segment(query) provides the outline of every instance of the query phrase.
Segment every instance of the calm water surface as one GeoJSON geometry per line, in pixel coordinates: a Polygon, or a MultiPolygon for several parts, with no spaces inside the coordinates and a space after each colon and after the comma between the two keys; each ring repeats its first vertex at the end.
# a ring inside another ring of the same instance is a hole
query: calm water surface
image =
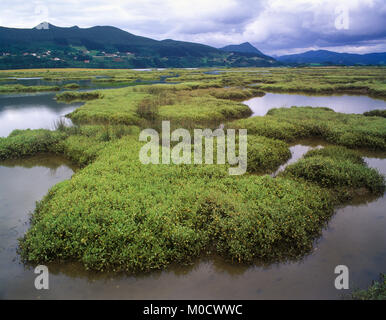
{"type": "MultiPolygon", "coordinates": [[[[24,160],[0,162],[0,299],[79,299],[83,298],[106,299],[299,299],[336,299],[349,292],[337,291],[334,286],[334,267],[340,264],[348,265],[350,272],[350,288],[365,288],[386,269],[386,197],[357,199],[349,205],[337,210],[324,231],[321,238],[315,241],[313,252],[298,261],[263,266],[259,265],[251,266],[233,265],[225,262],[219,257],[201,259],[189,267],[174,266],[165,271],[154,272],[146,275],[130,276],[123,274],[103,274],[86,271],[83,267],[75,263],[49,265],[50,275],[50,289],[46,291],[37,291],[34,287],[35,274],[32,267],[23,265],[16,252],[17,246],[17,238],[22,237],[28,228],[29,214],[35,209],[35,202],[41,199],[53,185],[71,177],[75,169],[65,159],[49,156],[40,156],[24,160]]],[[[38,94],[34,95],[0,96],[0,136],[5,136],[15,128],[48,128],[56,118],[71,111],[79,105],[62,105],[53,100],[53,94],[38,94]]],[[[292,158],[285,164],[279,170],[303,156],[309,149],[324,145],[319,141],[302,141],[290,147],[292,158]]],[[[331,97],[304,97],[299,103],[289,100],[288,105],[310,105],[309,98],[329,98],[340,103],[322,105],[338,109],[353,98],[349,96],[331,97]]],[[[386,174],[386,154],[366,154],[366,159],[369,165],[386,174]]],[[[379,109],[381,105],[365,104],[369,101],[385,102],[364,97],[355,97],[351,111],[360,113],[373,107],[379,109]],[[360,108],[366,105],[366,110],[360,108]]],[[[275,94],[268,94],[264,98],[273,103],[264,104],[267,110],[275,106],[284,106],[276,103],[283,100],[275,94]]],[[[257,108],[262,115],[267,112],[257,108]]]]}
{"type": "Polygon", "coordinates": [[[253,112],[253,115],[258,116],[264,116],[270,109],[284,107],[288,108],[292,106],[328,107],[337,112],[344,113],[354,113],[361,114],[364,112],[376,109],[386,109],[386,101],[372,98],[365,96],[344,95],[322,96],[315,96],[296,94],[267,93],[262,97],[257,97],[243,102],[250,107],[253,112]]]}
{"type": "Polygon", "coordinates": [[[78,107],[82,105],[82,103],[67,104],[57,102],[54,98],[57,93],[38,93],[34,94],[0,95],[0,137],[8,136],[14,129],[38,129],[42,128],[47,129],[53,129],[55,121],[71,112],[78,107]]]}
{"type": "MultiPolygon", "coordinates": [[[[353,203],[338,210],[329,223],[321,238],[315,241],[313,252],[300,261],[263,266],[245,266],[228,264],[218,257],[201,259],[189,267],[173,266],[167,270],[139,276],[130,276],[123,274],[103,274],[86,271],[81,265],[72,263],[48,265],[50,272],[50,289],[46,291],[36,291],[33,286],[35,275],[32,268],[21,264],[16,252],[17,238],[22,236],[28,228],[29,213],[34,209],[36,200],[40,200],[47,192],[50,187],[62,180],[70,178],[74,170],[61,158],[43,157],[20,161],[0,163],[0,266],[0,298],[51,299],[88,299],[256,299],[340,299],[343,293],[334,288],[334,269],[336,265],[343,264],[349,267],[351,289],[356,287],[364,288],[386,270],[386,219],[386,196],[378,199],[367,198],[357,199],[353,203]]],[[[386,155],[370,155],[365,158],[369,165],[386,174],[386,155]]],[[[321,144],[317,142],[307,144],[307,142],[290,147],[294,157],[300,157],[305,151],[305,147],[314,148],[321,144]]]]}

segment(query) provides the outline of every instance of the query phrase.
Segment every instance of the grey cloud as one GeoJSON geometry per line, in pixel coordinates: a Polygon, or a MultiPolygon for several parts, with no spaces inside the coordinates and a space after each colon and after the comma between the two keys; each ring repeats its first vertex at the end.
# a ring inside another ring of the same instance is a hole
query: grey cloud
{"type": "Polygon", "coordinates": [[[122,1],[118,0],[82,0],[53,1],[33,0],[28,2],[19,0],[2,0],[0,4],[0,25],[12,27],[32,27],[44,18],[44,7],[48,12],[47,20],[54,24],[62,26],[72,26],[89,27],[95,25],[113,25],[132,33],[157,39],[172,38],[178,40],[195,41],[218,47],[233,43],[248,41],[268,54],[281,53],[310,48],[334,48],[338,50],[357,50],[362,52],[385,49],[386,33],[385,23],[386,19],[386,3],[382,0],[327,0],[321,1],[289,0],[198,0],[194,1],[176,0],[147,0],[143,1],[131,0],[122,1]],[[337,30],[335,26],[336,15],[335,10],[338,5],[348,9],[350,26],[348,30],[337,30]]]}

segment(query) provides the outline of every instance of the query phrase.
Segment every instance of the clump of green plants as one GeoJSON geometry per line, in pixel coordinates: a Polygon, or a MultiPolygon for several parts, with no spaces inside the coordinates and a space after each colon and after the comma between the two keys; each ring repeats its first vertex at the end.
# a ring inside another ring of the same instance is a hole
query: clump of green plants
{"type": "Polygon", "coordinates": [[[338,146],[325,146],[327,147],[317,149],[309,150],[305,156],[304,154],[304,158],[317,157],[328,157],[333,158],[337,160],[348,160],[354,163],[362,165],[365,165],[365,162],[358,152],[354,150],[348,149],[344,147],[338,146]]]}
{"type": "Polygon", "coordinates": [[[37,154],[42,153],[50,152],[55,144],[62,140],[65,136],[62,132],[46,130],[41,129],[37,130],[29,130],[15,130],[6,138],[0,138],[0,159],[15,159],[37,154]]]}
{"type": "Polygon", "coordinates": [[[109,143],[120,139],[125,136],[132,135],[135,133],[139,134],[139,127],[120,125],[110,125],[106,124],[104,125],[88,125],[65,127],[64,131],[67,135],[65,139],[63,139],[51,147],[51,152],[57,154],[61,154],[65,156],[81,167],[83,167],[89,164],[96,159],[99,154],[109,143]]]}
{"type": "Polygon", "coordinates": [[[8,85],[1,85],[0,88],[0,93],[31,93],[35,92],[54,91],[59,91],[61,87],[57,86],[26,86],[18,84],[12,84],[8,85]]]}
{"type": "Polygon", "coordinates": [[[348,152],[350,151],[344,151],[348,158],[344,158],[338,154],[336,149],[329,148],[328,151],[322,152],[313,151],[297,162],[286,167],[285,171],[280,175],[287,177],[298,178],[306,180],[325,188],[346,188],[354,191],[364,187],[370,192],[376,194],[383,194],[385,187],[385,179],[377,170],[367,167],[364,163],[360,163],[356,156],[348,152]]]}
{"type": "MultiPolygon", "coordinates": [[[[367,68],[357,72],[352,70],[316,68],[278,69],[241,69],[223,70],[215,75],[195,70],[174,70],[169,72],[142,74],[126,70],[99,70],[36,71],[53,79],[60,79],[105,76],[113,78],[111,82],[158,79],[162,76],[179,75],[182,83],[146,85],[96,92],[65,92],[76,101],[84,94],[99,94],[94,100],[88,101],[69,115],[76,125],[69,127],[59,121],[54,132],[46,130],[15,131],[7,138],[0,138],[0,159],[20,157],[43,152],[49,152],[64,155],[82,168],[70,179],[55,185],[38,205],[32,217],[30,228],[20,242],[19,252],[25,261],[36,263],[55,261],[79,261],[87,268],[101,271],[105,270],[139,272],[165,268],[172,263],[185,264],[204,254],[218,254],[233,262],[252,263],[257,260],[268,262],[297,258],[311,251],[314,241],[333,213],[334,209],[356,191],[363,189],[376,195],[384,194],[385,180],[376,170],[368,168],[357,153],[341,146],[352,148],[366,147],[376,150],[386,150],[385,118],[336,113],[328,108],[295,107],[270,110],[266,116],[240,119],[252,115],[250,108],[237,101],[257,95],[271,87],[287,86],[299,91],[307,87],[318,92],[341,90],[369,93],[370,87],[382,95],[384,70],[367,68]],[[144,165],[139,160],[138,154],[143,144],[138,141],[139,127],[152,121],[156,127],[163,120],[172,120],[172,127],[197,128],[202,126],[216,128],[223,122],[226,128],[248,129],[248,172],[241,176],[228,176],[228,165],[144,165]],[[311,151],[276,177],[252,174],[273,172],[291,156],[287,142],[310,137],[318,137],[337,145],[311,151]],[[233,88],[223,88],[224,84],[233,88]]],[[[25,71],[18,71],[20,75],[29,73],[25,71]]]]}
{"type": "Polygon", "coordinates": [[[187,96],[181,100],[177,100],[173,105],[160,106],[159,113],[161,118],[167,120],[183,122],[184,121],[198,123],[205,122],[210,120],[218,123],[222,121],[247,117],[252,113],[249,107],[241,103],[227,100],[219,99],[209,96],[187,96]]]}
{"type": "Polygon", "coordinates": [[[155,99],[146,98],[144,99],[138,103],[136,113],[137,111],[138,116],[147,120],[151,121],[155,121],[159,116],[159,105],[155,99]]]}
{"type": "Polygon", "coordinates": [[[373,283],[365,290],[356,290],[351,294],[351,298],[355,300],[386,300],[386,274],[381,274],[380,279],[379,281],[373,281],[373,283]]]}
{"type": "Polygon", "coordinates": [[[374,116],[386,118],[386,109],[381,109],[383,110],[377,109],[376,110],[368,111],[369,112],[364,112],[363,115],[368,116],[374,116]]]}
{"type": "Polygon", "coordinates": [[[293,141],[300,138],[305,137],[300,128],[294,124],[287,122],[278,120],[273,117],[269,116],[260,117],[258,116],[245,119],[241,119],[230,123],[229,122],[227,126],[231,128],[243,128],[247,129],[249,134],[264,136],[270,138],[282,140],[289,142],[293,141]]]}
{"type": "Polygon", "coordinates": [[[242,89],[232,88],[228,89],[222,88],[223,89],[219,89],[210,91],[210,94],[215,97],[219,99],[238,100],[245,100],[254,97],[260,97],[265,95],[265,93],[261,91],[254,89],[242,89]]]}
{"type": "Polygon", "coordinates": [[[66,102],[83,101],[98,99],[101,99],[104,95],[100,92],[94,92],[96,91],[90,92],[72,92],[66,91],[56,95],[56,100],[66,102]]]}
{"type": "Polygon", "coordinates": [[[69,89],[73,90],[81,88],[80,87],[80,85],[76,83],[71,83],[64,85],[64,87],[65,89],[69,89]]]}
{"type": "Polygon", "coordinates": [[[76,123],[105,123],[135,125],[140,125],[144,123],[148,120],[153,120],[157,119],[174,121],[183,124],[193,123],[197,124],[211,122],[217,123],[231,119],[236,119],[249,116],[252,112],[248,106],[238,102],[215,98],[203,89],[195,90],[175,88],[180,85],[153,85],[149,86],[141,86],[134,88],[125,88],[105,91],[103,98],[88,102],[83,106],[77,109],[68,116],[76,123]]]}
{"type": "Polygon", "coordinates": [[[314,137],[321,138],[329,142],[351,148],[366,148],[376,150],[386,150],[386,120],[379,117],[367,117],[363,115],[338,113],[328,108],[296,107],[289,108],[277,108],[269,110],[266,116],[239,120],[232,123],[229,125],[239,128],[246,128],[250,133],[283,140],[288,141],[293,141],[297,139],[314,137]]]}
{"type": "Polygon", "coordinates": [[[83,124],[103,124],[107,123],[114,124],[136,125],[141,123],[141,117],[136,113],[138,104],[144,99],[151,96],[142,92],[133,91],[133,88],[123,88],[121,89],[105,90],[103,93],[103,97],[91,101],[87,101],[84,105],[70,113],[68,116],[73,122],[83,124]]]}
{"type": "Polygon", "coordinates": [[[248,164],[247,168],[248,172],[263,173],[271,172],[277,169],[277,168],[291,157],[291,152],[290,152],[288,144],[282,141],[281,141],[260,136],[248,135],[248,164]]]}
{"type": "Polygon", "coordinates": [[[216,252],[231,260],[239,262],[252,262],[256,259],[279,259],[298,256],[310,250],[314,238],[333,211],[332,195],[328,191],[309,183],[281,178],[275,179],[269,176],[244,176],[237,178],[229,177],[225,166],[209,165],[142,165],[138,158],[138,151],[141,145],[135,137],[126,136],[99,150],[96,160],[75,174],[72,179],[61,183],[52,188],[37,208],[31,222],[31,227],[20,243],[20,252],[26,261],[79,260],[88,268],[98,270],[125,270],[131,272],[146,271],[163,268],[173,262],[188,263],[205,252],[216,252]]]}

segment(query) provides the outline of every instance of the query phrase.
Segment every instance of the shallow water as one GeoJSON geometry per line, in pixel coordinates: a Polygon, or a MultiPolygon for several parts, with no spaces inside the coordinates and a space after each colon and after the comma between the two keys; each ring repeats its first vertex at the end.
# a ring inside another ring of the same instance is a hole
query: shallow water
{"type": "MultiPolygon", "coordinates": [[[[7,137],[14,129],[54,129],[54,125],[57,120],[61,118],[69,125],[71,125],[71,120],[63,117],[77,108],[84,104],[79,102],[68,104],[55,101],[56,92],[40,92],[38,93],[22,93],[0,94],[0,137],[7,137]]],[[[76,83],[80,85],[79,91],[114,89],[131,86],[153,83],[166,83],[166,79],[171,76],[163,76],[160,81],[137,81],[130,83],[125,83],[93,82],[90,80],[60,80],[56,81],[50,80],[48,81],[41,78],[20,78],[2,82],[0,84],[19,84],[32,86],[39,85],[63,85],[69,83],[76,83]]],[[[101,76],[97,78],[105,78],[101,76]]]]}
{"type": "MultiPolygon", "coordinates": [[[[28,227],[29,213],[33,211],[35,207],[35,202],[41,199],[47,192],[49,188],[63,180],[70,178],[74,169],[69,162],[59,157],[47,156],[43,155],[38,157],[34,157],[24,160],[0,162],[0,299],[7,295],[17,281],[28,278],[31,274],[25,270],[23,265],[19,263],[19,258],[16,252],[18,238],[23,236],[28,227]]],[[[28,291],[31,286],[33,286],[33,282],[25,285],[24,290],[28,291]]]]}
{"type": "MultiPolygon", "coordinates": [[[[348,265],[350,272],[350,290],[357,287],[364,288],[386,270],[386,211],[386,197],[375,199],[367,198],[357,199],[350,205],[338,210],[329,223],[321,238],[315,242],[314,250],[300,261],[261,266],[232,265],[217,257],[203,258],[189,267],[174,266],[166,270],[133,277],[123,274],[104,274],[86,271],[81,265],[74,263],[48,265],[50,272],[50,289],[37,291],[33,285],[35,276],[32,266],[22,265],[16,252],[17,238],[23,235],[28,226],[28,213],[34,209],[34,202],[42,198],[51,186],[70,177],[73,171],[68,163],[59,158],[43,157],[14,162],[0,163],[0,244],[0,298],[49,299],[209,299],[338,299],[350,291],[337,291],[334,286],[334,267],[341,264],[348,265]]],[[[366,160],[370,166],[377,168],[386,175],[386,155],[369,155],[366,160]]],[[[294,157],[292,161],[302,155],[306,148],[313,148],[320,145],[319,141],[309,142],[305,141],[298,145],[291,146],[294,157]]]]}
{"type": "Polygon", "coordinates": [[[297,141],[296,144],[293,144],[289,146],[290,152],[291,152],[291,156],[289,160],[285,163],[280,166],[275,172],[270,175],[274,177],[277,176],[280,172],[284,171],[287,166],[296,162],[301,158],[309,151],[313,149],[325,147],[323,146],[327,145],[325,141],[320,141],[316,139],[305,139],[303,140],[297,141]]]}
{"type": "Polygon", "coordinates": [[[326,107],[330,108],[337,112],[344,113],[354,113],[361,114],[364,112],[376,109],[386,109],[386,101],[372,98],[367,96],[349,95],[312,96],[312,95],[293,94],[271,93],[267,93],[262,97],[257,97],[243,102],[250,107],[254,116],[264,116],[270,109],[274,108],[298,106],[326,107]]]}
{"type": "MultiPolygon", "coordinates": [[[[299,261],[263,266],[246,266],[230,264],[217,257],[203,258],[189,267],[173,266],[167,270],[133,277],[123,274],[103,274],[86,271],[81,265],[75,263],[59,264],[50,264],[50,289],[46,291],[35,290],[33,266],[26,266],[21,263],[16,251],[18,238],[22,236],[28,228],[29,213],[35,209],[35,201],[40,200],[52,186],[63,180],[71,178],[74,169],[67,161],[56,157],[41,156],[17,161],[0,162],[0,298],[9,299],[83,299],[235,299],[336,299],[350,291],[337,291],[334,286],[334,267],[340,264],[348,265],[350,272],[350,288],[365,288],[386,269],[386,196],[376,199],[367,198],[357,199],[350,205],[338,210],[330,221],[321,238],[315,241],[314,251],[299,261]]],[[[44,94],[14,95],[0,96],[0,136],[7,136],[13,129],[32,128],[50,128],[54,120],[82,104],[65,105],[56,103],[53,93],[44,94]]],[[[349,103],[353,96],[323,97],[300,96],[299,104],[289,100],[288,105],[311,105],[303,99],[316,98],[331,98],[335,109],[347,104],[352,107],[352,112],[361,113],[363,105],[372,106],[376,108],[385,108],[384,101],[364,97],[383,104],[383,106],[369,104],[368,100],[355,96],[356,103],[349,103]]],[[[306,140],[290,146],[292,157],[279,171],[300,158],[310,149],[323,145],[320,141],[306,140]]],[[[386,155],[366,154],[370,166],[377,168],[386,175],[386,155]]],[[[265,104],[259,103],[256,110],[264,115],[272,103],[287,98],[268,93],[265,97],[255,99],[267,99],[265,104]]]]}
{"type": "Polygon", "coordinates": [[[53,129],[55,121],[67,114],[71,112],[76,108],[82,105],[83,103],[66,104],[57,102],[54,98],[57,93],[37,93],[33,94],[22,94],[0,95],[0,137],[8,136],[14,129],[38,129],[42,128],[47,129],[53,129]]]}

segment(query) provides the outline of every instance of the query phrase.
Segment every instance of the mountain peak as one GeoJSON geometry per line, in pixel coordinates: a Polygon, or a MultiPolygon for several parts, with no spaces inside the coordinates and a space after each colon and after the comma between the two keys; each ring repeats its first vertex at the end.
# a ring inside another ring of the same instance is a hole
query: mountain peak
{"type": "Polygon", "coordinates": [[[247,53],[251,53],[256,54],[260,56],[266,56],[249,42],[245,42],[237,45],[229,45],[222,48],[220,48],[220,50],[230,52],[247,53]]]}
{"type": "Polygon", "coordinates": [[[42,30],[46,30],[53,26],[54,25],[49,24],[51,23],[45,22],[43,22],[39,24],[32,29],[42,30]]]}

